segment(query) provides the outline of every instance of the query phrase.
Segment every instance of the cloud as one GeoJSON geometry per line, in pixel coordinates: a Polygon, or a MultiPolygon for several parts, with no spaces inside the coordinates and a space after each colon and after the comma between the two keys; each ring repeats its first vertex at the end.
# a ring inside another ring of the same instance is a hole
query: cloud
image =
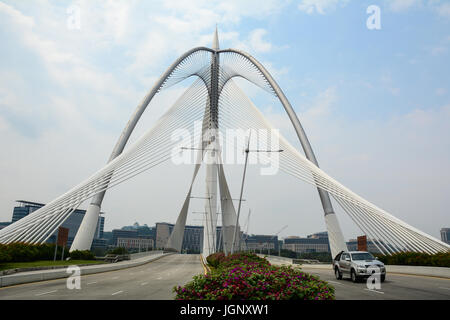
{"type": "Polygon", "coordinates": [[[411,8],[420,4],[421,4],[422,1],[420,0],[390,0],[387,2],[388,4],[389,9],[395,12],[400,12],[405,11],[411,8]]]}
{"type": "Polygon", "coordinates": [[[439,16],[446,18],[450,18],[450,3],[444,3],[439,5],[435,7],[435,9],[439,16]]]}
{"type": "Polygon", "coordinates": [[[271,43],[264,40],[263,38],[267,33],[267,31],[263,29],[255,29],[250,33],[249,40],[251,47],[257,52],[268,52],[272,49],[272,45],[271,43]]]}

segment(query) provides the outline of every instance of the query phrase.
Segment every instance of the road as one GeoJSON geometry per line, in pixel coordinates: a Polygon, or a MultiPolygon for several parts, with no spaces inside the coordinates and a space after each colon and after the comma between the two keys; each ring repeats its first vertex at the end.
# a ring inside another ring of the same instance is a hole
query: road
{"type": "MultiPolygon", "coordinates": [[[[168,256],[141,266],[103,273],[81,276],[81,289],[67,289],[66,279],[45,281],[0,288],[0,299],[64,299],[68,300],[85,299],[91,300],[96,299],[147,299],[152,300],[173,299],[172,288],[176,285],[182,285],[190,281],[194,275],[203,273],[199,255],[183,255],[177,254],[168,256]]],[[[322,280],[327,281],[335,287],[337,300],[370,300],[387,299],[391,300],[402,299],[417,299],[450,300],[450,279],[408,275],[388,274],[385,282],[381,284],[381,290],[369,290],[364,282],[360,283],[352,283],[350,279],[336,280],[332,270],[308,268],[306,264],[301,267],[307,273],[318,275],[322,280]]]]}
{"type": "Polygon", "coordinates": [[[321,279],[326,281],[335,287],[335,291],[336,299],[341,300],[396,300],[400,299],[405,300],[450,300],[450,279],[420,276],[397,274],[388,273],[385,282],[381,283],[381,288],[378,290],[369,290],[365,282],[353,283],[350,279],[346,278],[342,280],[336,280],[330,265],[330,270],[308,268],[305,264],[301,267],[303,271],[311,274],[318,275],[321,279]]]}
{"type": "Polygon", "coordinates": [[[81,276],[81,289],[67,289],[66,283],[67,279],[61,279],[45,281],[0,288],[0,300],[11,299],[24,299],[28,300],[47,299],[70,300],[85,299],[89,300],[96,299],[114,299],[171,300],[174,296],[172,288],[177,285],[182,285],[190,281],[194,275],[202,273],[203,269],[201,264],[199,255],[187,255],[176,254],[163,257],[157,260],[141,266],[103,273],[81,276]]]}

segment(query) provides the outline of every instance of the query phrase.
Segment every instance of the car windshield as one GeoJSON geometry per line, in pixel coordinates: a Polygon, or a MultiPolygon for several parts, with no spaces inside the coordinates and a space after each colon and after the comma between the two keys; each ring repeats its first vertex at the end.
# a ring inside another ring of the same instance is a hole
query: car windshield
{"type": "Polygon", "coordinates": [[[352,253],[352,259],[357,261],[360,260],[373,260],[374,258],[372,254],[368,253],[352,253]]]}

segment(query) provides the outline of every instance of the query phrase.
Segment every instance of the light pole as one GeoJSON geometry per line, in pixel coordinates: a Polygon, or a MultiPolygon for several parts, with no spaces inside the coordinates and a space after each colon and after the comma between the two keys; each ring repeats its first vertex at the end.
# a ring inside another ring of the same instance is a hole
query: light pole
{"type": "Polygon", "coordinates": [[[238,208],[238,212],[237,214],[235,227],[233,236],[233,240],[231,248],[231,254],[235,253],[234,252],[235,240],[236,242],[237,229],[239,221],[240,212],[242,200],[243,191],[246,173],[246,172],[248,161],[249,152],[281,152],[284,150],[274,150],[276,151],[268,150],[250,150],[249,147],[250,143],[251,131],[250,130],[246,149],[245,150],[246,155],[245,158],[244,168],[242,181],[240,195],[238,208]]]}

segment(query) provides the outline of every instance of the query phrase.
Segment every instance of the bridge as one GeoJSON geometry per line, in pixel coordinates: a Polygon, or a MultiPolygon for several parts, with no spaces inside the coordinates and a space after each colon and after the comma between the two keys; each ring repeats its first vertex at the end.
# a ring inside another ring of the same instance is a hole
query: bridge
{"type": "MultiPolygon", "coordinates": [[[[80,290],[72,289],[67,287],[65,278],[0,287],[0,300],[98,300],[118,300],[168,300],[173,299],[175,295],[172,291],[173,286],[183,285],[191,280],[193,276],[203,272],[199,255],[185,254],[171,254],[160,258],[152,262],[138,266],[114,271],[92,274],[88,274],[81,268],[80,290]]],[[[350,299],[363,300],[401,299],[406,300],[450,300],[450,278],[421,275],[413,275],[389,272],[386,280],[383,284],[381,290],[368,290],[364,284],[353,283],[350,279],[339,281],[335,279],[331,265],[324,265],[316,266],[302,265],[302,270],[308,273],[320,276],[321,279],[327,281],[334,287],[337,301],[350,299]]],[[[38,273],[43,271],[25,272],[22,277],[26,280],[33,273],[38,273]]],[[[273,261],[269,258],[270,263],[277,264],[277,260],[273,261]]]]}
{"type": "Polygon", "coordinates": [[[323,210],[332,256],[346,249],[343,233],[331,201],[331,196],[351,219],[382,253],[389,254],[408,251],[429,253],[446,252],[450,250],[449,245],[419,230],[366,200],[321,170],[303,127],[289,101],[273,77],[257,59],[245,52],[234,49],[220,49],[217,30],[214,35],[212,47],[196,47],[181,55],[161,76],[137,107],[123,131],[112,152],[107,164],[85,180],[36,211],[0,231],[0,243],[9,243],[19,241],[36,244],[45,242],[79,205],[91,198],[90,204],[70,250],[90,250],[103,198],[108,189],[126,181],[147,170],[156,170],[161,163],[182,158],[187,155],[196,160],[190,186],[165,248],[181,251],[184,229],[192,196],[192,188],[202,164],[206,171],[203,255],[206,256],[217,251],[216,227],[219,211],[222,219],[221,246],[226,254],[239,246],[239,238],[234,236],[240,232],[238,221],[239,207],[236,213],[235,201],[227,184],[223,154],[224,146],[228,138],[227,129],[245,131],[245,136],[236,135],[237,150],[247,147],[247,152],[255,146],[268,152],[251,152],[250,157],[278,167],[283,171],[317,188],[323,210]],[[290,120],[302,147],[304,154],[291,145],[264,116],[234,81],[236,77],[244,78],[278,99],[290,120]],[[136,142],[125,149],[130,136],[143,113],[154,97],[162,91],[191,77],[196,79],[162,117],[136,142]],[[271,133],[262,139],[260,131],[271,133]],[[182,139],[173,139],[174,135],[179,136],[182,128],[182,139]],[[276,155],[269,151],[284,150],[276,155]],[[200,123],[200,130],[196,130],[195,123],[200,123]]]}

